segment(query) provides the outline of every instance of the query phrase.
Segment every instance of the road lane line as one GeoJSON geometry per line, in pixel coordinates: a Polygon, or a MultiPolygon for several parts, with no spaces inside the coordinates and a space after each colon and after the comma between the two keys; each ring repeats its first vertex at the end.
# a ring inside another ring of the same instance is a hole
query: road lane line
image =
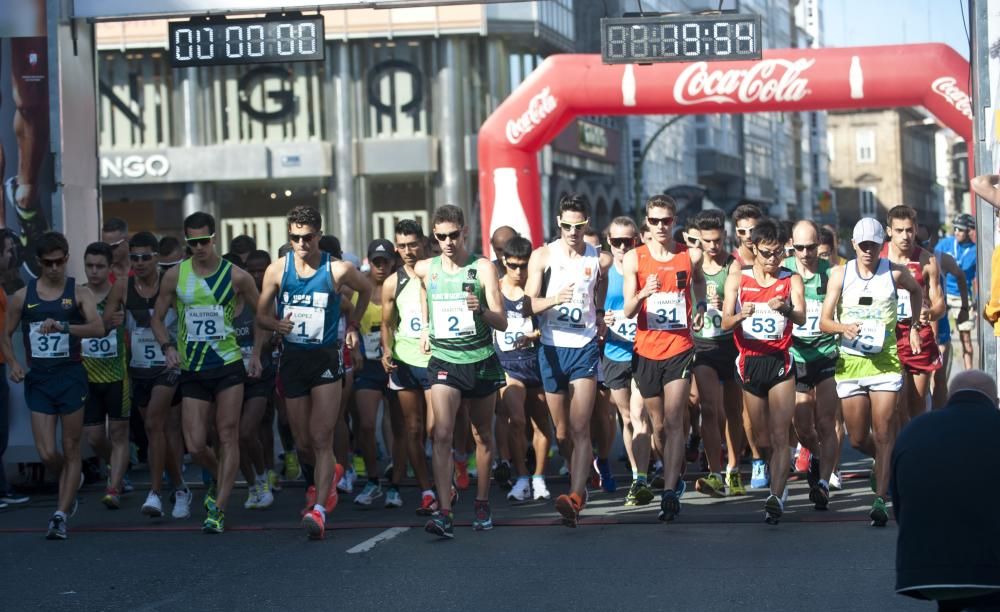
{"type": "Polygon", "coordinates": [[[369,551],[378,544],[396,537],[410,529],[409,527],[393,527],[384,531],[369,539],[345,551],[349,554],[355,554],[369,551]]]}

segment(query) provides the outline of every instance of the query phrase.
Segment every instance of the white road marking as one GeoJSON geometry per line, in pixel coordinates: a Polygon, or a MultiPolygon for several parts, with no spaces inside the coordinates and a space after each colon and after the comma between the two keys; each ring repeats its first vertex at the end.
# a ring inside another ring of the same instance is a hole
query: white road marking
{"type": "Polygon", "coordinates": [[[386,530],[369,539],[362,542],[346,551],[349,554],[355,554],[369,551],[380,543],[392,539],[409,530],[409,527],[394,527],[386,530]]]}

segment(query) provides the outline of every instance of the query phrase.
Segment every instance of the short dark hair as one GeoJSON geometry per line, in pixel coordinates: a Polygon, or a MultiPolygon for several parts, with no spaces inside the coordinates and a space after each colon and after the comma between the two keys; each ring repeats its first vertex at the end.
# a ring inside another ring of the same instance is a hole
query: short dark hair
{"type": "Polygon", "coordinates": [[[343,255],[341,243],[337,237],[333,235],[325,235],[320,238],[319,246],[320,250],[329,254],[337,259],[343,259],[343,255]]]}
{"type": "MultiPolygon", "coordinates": [[[[278,257],[281,258],[285,257],[288,253],[292,251],[292,247],[290,243],[284,243],[278,250],[278,257]]],[[[321,246],[322,244],[322,238],[321,240],[321,246]]]]}
{"type": "Polygon", "coordinates": [[[762,243],[775,243],[784,246],[788,239],[787,233],[783,225],[772,219],[768,218],[762,218],[756,225],[751,232],[751,241],[754,245],[758,245],[762,243]]]}
{"type": "Polygon", "coordinates": [[[247,257],[246,264],[249,265],[250,261],[266,261],[269,265],[271,262],[271,256],[267,251],[258,249],[250,252],[247,257]]]}
{"type": "Polygon", "coordinates": [[[241,257],[235,253],[230,252],[223,255],[221,259],[228,261],[235,266],[242,269],[244,265],[241,257]]]}
{"type": "Polygon", "coordinates": [[[893,207],[888,211],[887,218],[887,225],[891,226],[893,220],[899,219],[900,220],[909,220],[915,223],[917,218],[917,213],[912,207],[905,205],[898,205],[893,207]]]}
{"type": "Polygon", "coordinates": [[[717,210],[702,210],[695,218],[695,224],[700,231],[707,231],[714,230],[723,231],[725,228],[725,218],[722,212],[717,210]]]}
{"type": "Polygon", "coordinates": [[[598,237],[598,239],[601,239],[601,234],[595,229],[591,227],[589,227],[585,230],[584,235],[585,237],[589,237],[594,236],[598,237]]]}
{"type": "Polygon", "coordinates": [[[214,217],[210,214],[198,211],[185,218],[183,225],[184,232],[186,236],[189,229],[207,228],[210,234],[215,234],[216,228],[216,223],[214,217]]]}
{"type": "Polygon", "coordinates": [[[104,222],[102,226],[102,232],[117,232],[128,233],[128,226],[126,221],[118,217],[109,217],[104,222]]]}
{"type": "Polygon", "coordinates": [[[672,214],[676,214],[677,210],[677,205],[675,200],[671,196],[664,194],[655,194],[646,200],[645,207],[647,217],[651,209],[656,208],[666,208],[670,210],[672,214]]]}
{"type": "Polygon", "coordinates": [[[610,228],[613,226],[620,226],[632,228],[633,233],[638,234],[638,228],[635,221],[631,217],[625,216],[618,216],[613,219],[605,232],[606,235],[610,235],[610,228]]]}
{"type": "Polygon", "coordinates": [[[763,214],[759,206],[755,204],[747,202],[741,204],[736,207],[733,213],[733,222],[736,223],[745,219],[752,219],[757,220],[763,218],[763,214]]]}
{"type": "Polygon", "coordinates": [[[182,245],[178,239],[172,236],[165,236],[159,240],[158,252],[160,256],[167,256],[178,250],[182,249],[182,245]]]}
{"type": "Polygon", "coordinates": [[[287,224],[290,226],[296,224],[311,227],[317,231],[322,230],[322,218],[318,209],[310,206],[300,205],[291,209],[287,215],[287,224]]]}
{"type": "Polygon", "coordinates": [[[835,238],[834,234],[831,230],[826,227],[821,227],[819,231],[819,241],[820,245],[830,246],[832,248],[835,244],[835,238]]]}
{"type": "Polygon", "coordinates": [[[505,257],[513,257],[523,259],[529,259],[533,249],[532,244],[529,239],[519,236],[515,236],[504,245],[503,249],[505,257]]]}
{"type": "Polygon", "coordinates": [[[113,258],[113,249],[108,243],[98,241],[90,244],[85,248],[84,257],[91,255],[101,256],[105,257],[108,265],[111,265],[113,258]]]}
{"type": "Polygon", "coordinates": [[[582,214],[586,217],[589,217],[589,204],[587,198],[581,194],[566,194],[560,199],[559,206],[559,211],[560,215],[564,212],[577,212],[582,214]]]}
{"type": "Polygon", "coordinates": [[[421,225],[415,219],[402,219],[396,223],[394,230],[395,235],[410,236],[415,236],[421,240],[424,236],[421,225]]]}
{"type": "Polygon", "coordinates": [[[248,253],[256,249],[256,243],[253,237],[244,234],[234,237],[230,242],[229,251],[240,255],[248,253]]]}
{"type": "Polygon", "coordinates": [[[155,253],[158,249],[159,243],[156,238],[152,233],[145,231],[141,231],[132,236],[129,241],[129,248],[148,248],[155,253]]]}
{"type": "Polygon", "coordinates": [[[780,223],[786,237],[786,241],[791,237],[794,226],[794,222],[786,219],[787,220],[781,220],[780,223]]]}
{"type": "Polygon", "coordinates": [[[69,248],[68,243],[64,235],[55,231],[47,231],[38,240],[36,244],[36,256],[41,257],[57,251],[62,251],[64,256],[69,256],[69,248]]]}
{"type": "Polygon", "coordinates": [[[438,207],[434,212],[432,219],[432,227],[442,223],[452,223],[464,228],[465,222],[464,213],[460,207],[453,205],[447,204],[438,207]]]}

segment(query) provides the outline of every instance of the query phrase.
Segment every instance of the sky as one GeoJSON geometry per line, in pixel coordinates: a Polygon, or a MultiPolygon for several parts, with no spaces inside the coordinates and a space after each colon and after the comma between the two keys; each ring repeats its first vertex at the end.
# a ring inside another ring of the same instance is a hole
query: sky
{"type": "Polygon", "coordinates": [[[824,23],[824,45],[833,47],[930,42],[941,42],[950,45],[968,60],[969,52],[962,13],[963,7],[968,14],[968,0],[821,0],[824,23]]]}

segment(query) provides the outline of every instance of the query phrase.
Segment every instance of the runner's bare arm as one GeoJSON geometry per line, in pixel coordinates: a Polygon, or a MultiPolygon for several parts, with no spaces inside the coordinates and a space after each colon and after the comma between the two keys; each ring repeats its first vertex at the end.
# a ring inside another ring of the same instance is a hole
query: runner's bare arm
{"type": "Polygon", "coordinates": [[[95,297],[89,288],[78,286],[75,290],[75,296],[86,322],[82,324],[70,324],[66,326],[66,332],[73,336],[84,338],[89,338],[102,337],[106,334],[104,322],[97,310],[95,297]]]}
{"type": "Polygon", "coordinates": [[[925,315],[926,323],[940,319],[947,311],[947,306],[945,296],[940,283],[940,270],[935,256],[929,253],[927,253],[927,262],[924,267],[925,285],[927,288],[928,299],[930,307],[925,315]]]}
{"type": "MultiPolygon", "coordinates": [[[[260,296],[253,277],[244,270],[233,266],[232,271],[232,282],[237,293],[242,299],[245,306],[249,308],[256,314],[260,296]]],[[[269,339],[268,330],[256,322],[257,319],[255,315],[254,343],[251,356],[247,368],[247,375],[252,378],[258,378],[262,370],[260,356],[269,339]]]]}
{"type": "Polygon", "coordinates": [[[480,305],[482,318],[489,326],[498,331],[506,331],[508,323],[500,291],[498,274],[492,262],[484,258],[480,258],[477,262],[478,274],[481,280],[483,291],[487,304],[487,309],[480,305]]]}
{"type": "Polygon", "coordinates": [[[897,286],[906,290],[910,293],[910,299],[912,311],[912,321],[920,321],[923,301],[923,290],[910,273],[907,267],[891,263],[893,277],[897,286]]]}
{"type": "Polygon", "coordinates": [[[382,360],[382,364],[387,372],[391,372],[395,367],[391,358],[395,340],[395,330],[399,321],[399,317],[396,307],[396,290],[398,283],[398,278],[397,274],[390,274],[383,283],[381,298],[382,309],[381,318],[382,360]]]}
{"type": "MultiPolygon", "coordinates": [[[[595,287],[595,292],[594,301],[596,310],[603,311],[606,298],[607,290],[608,271],[613,264],[613,258],[610,253],[602,252],[599,259],[599,263],[600,273],[598,281],[595,287]]],[[[604,318],[599,316],[598,319],[602,321],[604,318]]]]}
{"type": "Polygon", "coordinates": [[[335,286],[345,285],[357,292],[358,296],[348,320],[348,328],[345,338],[345,343],[348,348],[353,349],[359,345],[357,329],[369,303],[373,290],[371,283],[353,264],[341,261],[334,261],[331,265],[331,271],[335,286]]]}
{"type": "Polygon", "coordinates": [[[820,330],[824,333],[845,335],[848,339],[852,339],[857,335],[859,328],[858,324],[843,325],[837,319],[837,308],[841,298],[845,267],[840,265],[831,268],[826,297],[823,303],[820,322],[820,330]]]}
{"type": "Polygon", "coordinates": [[[284,267],[283,259],[279,259],[269,265],[266,269],[257,303],[255,320],[258,328],[268,331],[286,335],[292,331],[293,325],[288,319],[278,320],[275,316],[275,305],[277,296],[280,289],[280,282],[284,267]]]}
{"type": "MultiPolygon", "coordinates": [[[[159,293],[154,308],[154,312],[149,324],[157,341],[162,347],[170,342],[169,334],[164,323],[167,314],[176,301],[176,290],[179,266],[175,266],[167,271],[161,279],[159,293]]],[[[163,351],[168,369],[175,369],[179,364],[179,359],[176,347],[170,346],[163,351]]]]}
{"type": "Polygon", "coordinates": [[[994,175],[980,175],[972,179],[971,185],[975,193],[988,203],[994,207],[1000,209],[1000,179],[1000,175],[992,174],[994,175]]]}
{"type": "Polygon", "coordinates": [[[797,273],[792,275],[791,280],[791,296],[792,309],[788,316],[795,325],[804,325],[806,321],[806,304],[804,294],[804,284],[801,276],[797,273]]]}
{"type": "Polygon", "coordinates": [[[638,314],[641,302],[649,295],[646,291],[638,292],[638,279],[637,274],[638,260],[634,250],[625,253],[622,263],[623,287],[623,318],[630,319],[634,317],[638,314]]]}
{"type": "Polygon", "coordinates": [[[732,330],[744,320],[753,314],[753,304],[745,304],[740,312],[736,313],[736,307],[740,283],[740,275],[734,274],[730,274],[726,279],[722,315],[722,329],[726,331],[732,330]]]}
{"type": "Polygon", "coordinates": [[[124,301],[127,290],[127,278],[118,278],[109,292],[106,298],[104,311],[102,317],[105,327],[105,334],[121,325],[124,320],[124,313],[121,306],[124,301]]]}
{"type": "Polygon", "coordinates": [[[4,333],[0,334],[0,350],[8,367],[10,379],[19,383],[24,377],[24,368],[17,359],[13,349],[12,336],[20,327],[22,310],[25,297],[26,289],[22,287],[9,298],[6,312],[4,333]]]}
{"type": "Polygon", "coordinates": [[[969,287],[964,274],[958,266],[956,260],[950,254],[941,252],[936,254],[940,268],[944,273],[949,274],[955,277],[959,288],[959,293],[962,303],[961,310],[956,319],[958,323],[962,323],[968,320],[970,299],[969,292],[969,287]]]}
{"type": "MultiPolygon", "coordinates": [[[[528,275],[525,288],[525,293],[530,299],[532,312],[537,315],[559,304],[558,296],[550,297],[541,297],[545,266],[547,265],[548,247],[543,247],[531,253],[528,266],[528,275]]],[[[550,283],[554,281],[550,277],[550,283]]]]}

